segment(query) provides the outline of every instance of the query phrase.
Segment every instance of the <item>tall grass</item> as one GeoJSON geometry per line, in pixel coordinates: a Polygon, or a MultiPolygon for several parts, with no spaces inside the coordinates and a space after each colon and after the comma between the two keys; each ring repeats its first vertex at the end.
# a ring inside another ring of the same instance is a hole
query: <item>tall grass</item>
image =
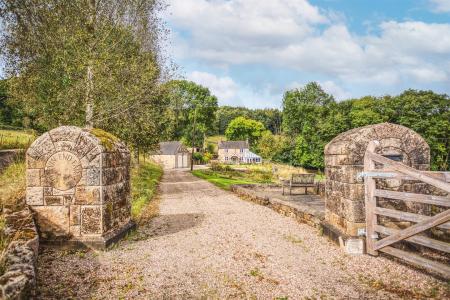
{"type": "Polygon", "coordinates": [[[25,178],[25,164],[23,160],[22,161],[18,161],[10,165],[0,176],[0,274],[2,274],[4,270],[4,258],[5,252],[10,242],[16,238],[8,236],[5,231],[5,217],[4,212],[5,208],[15,211],[24,207],[24,201],[26,185],[25,178]]]}
{"type": "Polygon", "coordinates": [[[158,206],[156,202],[156,197],[158,184],[163,174],[161,166],[151,161],[148,161],[134,166],[131,171],[132,200],[131,207],[131,212],[133,219],[139,223],[143,223],[154,216],[158,214],[158,206]]]}
{"type": "Polygon", "coordinates": [[[30,131],[10,130],[0,130],[0,150],[11,149],[23,149],[28,148],[29,145],[34,141],[36,137],[34,133],[30,131]]]}

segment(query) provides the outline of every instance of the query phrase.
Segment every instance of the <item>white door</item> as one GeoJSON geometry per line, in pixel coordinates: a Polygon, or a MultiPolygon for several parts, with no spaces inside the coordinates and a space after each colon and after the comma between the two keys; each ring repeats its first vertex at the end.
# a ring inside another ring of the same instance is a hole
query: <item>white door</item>
{"type": "Polygon", "coordinates": [[[182,168],[183,166],[183,156],[182,154],[178,154],[177,157],[178,161],[177,166],[177,168],[182,168]]]}
{"type": "Polygon", "coordinates": [[[183,168],[186,168],[187,167],[186,163],[187,159],[186,160],[186,155],[184,152],[182,155],[182,162],[183,168]]]}

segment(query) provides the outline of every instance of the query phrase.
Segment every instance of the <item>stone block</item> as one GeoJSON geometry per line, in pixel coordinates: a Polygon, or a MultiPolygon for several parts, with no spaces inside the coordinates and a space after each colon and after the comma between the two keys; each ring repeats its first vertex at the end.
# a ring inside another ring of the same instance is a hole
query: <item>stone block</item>
{"type": "Polygon", "coordinates": [[[60,127],[53,129],[49,131],[49,134],[54,142],[64,141],[68,141],[75,142],[80,134],[80,129],[74,126],[60,126],[60,127]]]}
{"type": "Polygon", "coordinates": [[[43,191],[43,187],[27,187],[26,194],[26,201],[27,205],[44,205],[44,198],[43,191]]]}
{"type": "Polygon", "coordinates": [[[56,150],[52,141],[49,134],[45,132],[45,134],[40,137],[40,138],[35,140],[27,151],[27,156],[29,156],[35,159],[36,160],[40,160],[44,159],[45,160],[53,154],[56,150]]]}
{"type": "Polygon", "coordinates": [[[365,222],[365,207],[363,201],[353,201],[345,198],[339,197],[335,198],[331,198],[326,200],[325,207],[326,205],[326,210],[332,212],[337,215],[345,219],[352,222],[365,222]]]}
{"type": "Polygon", "coordinates": [[[43,158],[35,158],[27,154],[26,157],[26,164],[27,168],[34,169],[41,169],[45,167],[45,162],[47,161],[43,158]]]}
{"type": "Polygon", "coordinates": [[[128,180],[128,168],[124,167],[116,167],[114,168],[104,168],[102,171],[102,184],[106,185],[110,185],[123,182],[123,181],[128,180]]]}
{"type": "Polygon", "coordinates": [[[63,197],[64,196],[45,196],[44,199],[45,205],[62,205],[64,204],[63,197]]]}
{"type": "Polygon", "coordinates": [[[36,216],[39,229],[44,238],[49,238],[54,237],[65,236],[69,235],[69,208],[65,206],[36,206],[32,208],[36,212],[36,216]]]}
{"type": "Polygon", "coordinates": [[[102,206],[103,212],[103,228],[104,232],[108,232],[109,230],[113,228],[113,221],[112,223],[113,217],[113,203],[110,202],[102,206]]]}
{"type": "Polygon", "coordinates": [[[75,204],[100,204],[101,200],[100,199],[100,189],[102,189],[98,186],[77,186],[75,192],[75,204]]]}
{"type": "Polygon", "coordinates": [[[83,174],[80,183],[83,182],[84,185],[89,186],[98,186],[101,184],[100,175],[100,168],[86,168],[88,169],[83,169],[83,174]]]}
{"type": "Polygon", "coordinates": [[[70,234],[75,237],[80,237],[81,235],[81,226],[79,225],[71,225],[70,228],[70,234]]]}
{"type": "Polygon", "coordinates": [[[78,205],[71,205],[70,208],[70,226],[76,225],[80,225],[81,215],[81,207],[78,205]]]}
{"type": "Polygon", "coordinates": [[[102,233],[101,232],[101,220],[102,222],[101,210],[99,206],[83,206],[81,209],[81,234],[93,235],[102,233]]]}
{"type": "Polygon", "coordinates": [[[26,178],[27,186],[30,187],[36,187],[41,186],[41,178],[43,171],[43,169],[27,169],[26,172],[26,178]]]}
{"type": "Polygon", "coordinates": [[[98,142],[86,132],[81,132],[73,149],[73,152],[77,154],[79,158],[83,157],[90,151],[95,147],[98,146],[98,142]]]}
{"type": "Polygon", "coordinates": [[[74,196],[72,194],[69,194],[61,196],[63,197],[64,205],[72,205],[74,202],[74,196]]]}
{"type": "Polygon", "coordinates": [[[72,151],[75,145],[75,143],[70,141],[59,141],[54,143],[56,151],[58,152],[63,151],[72,151]]]}

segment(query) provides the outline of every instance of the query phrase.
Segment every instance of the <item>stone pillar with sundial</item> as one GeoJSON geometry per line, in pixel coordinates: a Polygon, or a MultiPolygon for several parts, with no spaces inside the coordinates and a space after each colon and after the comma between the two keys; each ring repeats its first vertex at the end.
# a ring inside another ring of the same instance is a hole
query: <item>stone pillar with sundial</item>
{"type": "Polygon", "coordinates": [[[38,226],[42,241],[48,243],[84,245],[100,248],[104,248],[127,232],[134,224],[131,219],[130,208],[130,152],[122,142],[112,135],[99,129],[83,129],[72,126],[63,126],[54,129],[40,136],[29,148],[26,155],[27,179],[26,202],[35,213],[38,226]]]}

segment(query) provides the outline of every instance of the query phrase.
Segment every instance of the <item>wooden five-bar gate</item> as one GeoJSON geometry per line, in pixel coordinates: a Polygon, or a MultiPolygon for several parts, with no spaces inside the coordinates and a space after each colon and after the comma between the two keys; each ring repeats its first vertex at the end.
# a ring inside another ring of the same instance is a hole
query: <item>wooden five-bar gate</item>
{"type": "Polygon", "coordinates": [[[450,243],[429,237],[422,232],[434,227],[438,228],[448,235],[450,231],[450,172],[440,172],[420,171],[375,153],[380,142],[372,141],[366,151],[364,161],[365,193],[366,227],[366,245],[367,253],[371,255],[378,255],[379,251],[393,256],[413,264],[435,272],[450,280],[450,265],[426,258],[418,253],[402,250],[397,247],[391,247],[395,243],[405,241],[437,250],[446,256],[450,253],[450,243]],[[406,192],[391,191],[384,189],[376,189],[376,179],[417,180],[435,187],[447,193],[447,196],[439,196],[406,192]],[[380,207],[377,201],[380,197],[384,200],[393,199],[436,206],[446,209],[432,216],[430,216],[380,207]],[[398,220],[416,223],[404,229],[392,228],[380,224],[378,216],[383,216],[398,220]]]}

